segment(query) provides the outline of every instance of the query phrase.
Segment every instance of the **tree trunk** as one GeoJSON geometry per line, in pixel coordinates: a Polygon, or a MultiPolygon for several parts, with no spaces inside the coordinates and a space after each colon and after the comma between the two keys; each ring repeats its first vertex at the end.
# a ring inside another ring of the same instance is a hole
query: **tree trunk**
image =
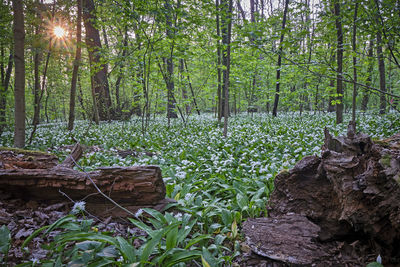
{"type": "Polygon", "coordinates": [[[377,50],[378,62],[379,72],[380,88],[381,92],[380,95],[380,99],[379,114],[385,114],[386,112],[386,94],[385,96],[386,88],[385,66],[382,48],[382,38],[381,33],[378,29],[377,34],[377,50]]]}
{"type": "MultiPolygon", "coordinates": [[[[35,90],[35,102],[34,109],[33,128],[28,141],[30,145],[32,141],[37,128],[38,123],[39,125],[40,113],[40,105],[45,89],[48,66],[51,54],[52,41],[50,38],[49,45],[49,51],[48,51],[45,64],[42,78],[42,82],[40,90],[40,92],[35,90]]],[[[36,81],[36,77],[35,78],[35,88],[38,82],[37,86],[40,86],[38,69],[35,71],[35,77],[36,75],[36,72],[38,76],[36,81]]],[[[38,60],[37,65],[37,69],[38,67],[40,62],[38,60]]],[[[38,54],[38,58],[39,60],[39,56],[38,54]]]]}
{"type": "Polygon", "coordinates": [[[370,137],[364,134],[356,134],[355,126],[349,125],[348,136],[333,137],[326,129],[321,157],[307,156],[297,163],[293,169],[279,173],[274,180],[274,190],[271,195],[268,206],[268,217],[247,220],[243,225],[246,244],[255,254],[263,256],[264,266],[365,266],[370,262],[374,262],[379,254],[385,266],[398,266],[400,255],[398,247],[400,236],[400,186],[397,181],[400,168],[396,159],[399,152],[400,133],[388,139],[373,143],[370,137]]]}
{"type": "MultiPolygon", "coordinates": [[[[366,84],[367,86],[371,86],[372,82],[373,64],[373,43],[373,39],[372,37],[369,44],[368,55],[368,64],[367,75],[366,84]]],[[[361,106],[361,110],[366,113],[369,100],[369,96],[370,94],[369,90],[365,90],[364,92],[362,101],[361,106]]]]}
{"type": "MultiPolygon", "coordinates": [[[[328,105],[327,112],[334,112],[335,110],[335,105],[333,104],[334,100],[333,93],[335,82],[336,81],[332,78],[330,79],[329,90],[328,105]]],[[[336,59],[336,55],[334,53],[332,60],[333,63],[336,59]]]]}
{"type": "MultiPolygon", "coordinates": [[[[121,56],[121,61],[118,65],[118,76],[115,84],[115,88],[116,108],[116,114],[118,117],[122,115],[122,111],[120,97],[120,86],[123,76],[123,67],[125,62],[126,52],[128,48],[128,31],[126,26],[125,29],[123,44],[121,56]]],[[[141,75],[140,71],[139,70],[139,75],[141,75]]],[[[135,100],[135,104],[136,106],[136,102],[135,100]]]]}
{"type": "Polygon", "coordinates": [[[353,52],[353,78],[354,82],[353,83],[353,90],[352,109],[352,120],[355,124],[356,118],[356,107],[357,87],[357,62],[356,51],[357,53],[356,44],[356,35],[357,25],[356,25],[358,6],[358,2],[355,3],[353,22],[353,34],[352,38],[353,52]]]}
{"type": "MultiPolygon", "coordinates": [[[[34,113],[33,118],[32,125],[36,125],[39,124],[40,108],[40,90],[41,92],[40,73],[39,68],[41,61],[42,54],[38,47],[36,47],[34,54],[34,106],[34,113]]],[[[39,26],[37,26],[36,30],[35,35],[39,35],[39,26]]]]}
{"type": "Polygon", "coordinates": [[[224,65],[223,74],[223,84],[224,106],[224,129],[223,133],[224,137],[227,137],[227,132],[229,112],[229,85],[230,63],[231,57],[230,59],[230,54],[231,44],[230,46],[231,38],[232,16],[232,0],[221,0],[221,7],[222,13],[221,22],[222,26],[221,31],[223,48],[222,53],[222,64],[224,65]]]}
{"type": "Polygon", "coordinates": [[[191,107],[190,106],[188,103],[188,99],[186,87],[186,83],[184,81],[184,60],[182,57],[180,60],[179,58],[179,64],[180,80],[182,97],[184,104],[185,110],[185,114],[188,115],[190,114],[191,107]]]}
{"type": "Polygon", "coordinates": [[[71,168],[82,154],[82,149],[79,145],[74,147],[73,152],[62,164],[57,164],[58,160],[55,156],[41,152],[18,150],[0,150],[0,188],[19,198],[45,202],[62,202],[66,196],[75,200],[85,199],[87,211],[102,217],[115,216],[131,216],[138,208],[149,207],[161,209],[169,200],[165,199],[165,188],[159,167],[155,166],[111,167],[102,167],[95,171],[89,172],[81,172],[71,168]],[[115,202],[124,207],[126,210],[116,208],[115,202]]]}
{"type": "Polygon", "coordinates": [[[337,95],[336,100],[336,124],[339,124],[343,122],[343,91],[344,93],[343,86],[343,51],[344,53],[343,44],[343,37],[341,17],[340,10],[340,0],[334,0],[334,8],[335,22],[337,34],[337,79],[336,84],[337,82],[336,91],[337,95]]]}
{"type": "Polygon", "coordinates": [[[99,120],[103,121],[110,119],[111,107],[111,99],[109,89],[109,85],[107,75],[107,65],[102,62],[100,54],[102,46],[101,44],[99,30],[94,26],[95,20],[96,22],[95,8],[93,0],[84,0],[83,14],[83,18],[86,31],[86,37],[85,41],[88,48],[89,59],[91,67],[92,77],[91,81],[94,94],[94,101],[99,116],[99,120]]]}
{"type": "Polygon", "coordinates": [[[7,93],[9,85],[12,70],[13,62],[13,55],[11,51],[10,52],[7,67],[5,74],[2,78],[0,89],[0,137],[6,125],[6,107],[7,101],[6,103],[7,97],[7,93]]]}
{"type": "Polygon", "coordinates": [[[25,65],[24,50],[25,34],[24,25],[23,2],[22,0],[13,0],[14,23],[13,27],[14,43],[14,51],[15,73],[14,83],[15,119],[14,142],[14,146],[21,148],[25,146],[25,65]]]}
{"type": "Polygon", "coordinates": [[[72,131],[74,127],[75,113],[75,104],[76,92],[78,73],[81,57],[81,24],[82,4],[82,0],[77,0],[77,27],[76,36],[77,40],[75,41],[77,42],[75,58],[73,68],[71,84],[70,95],[69,111],[68,130],[72,131]]]}
{"type": "MultiPolygon", "coordinates": [[[[174,72],[173,51],[174,47],[172,42],[170,49],[170,55],[166,58],[167,80],[167,93],[168,97],[167,110],[167,119],[174,118],[178,118],[177,114],[175,110],[176,106],[176,103],[174,95],[174,91],[175,87],[174,82],[174,72]]],[[[165,14],[166,22],[166,35],[169,40],[172,41],[174,37],[174,34],[171,15],[173,11],[171,5],[170,0],[165,0],[164,7],[166,11],[166,16],[165,14]]]]}
{"type": "Polygon", "coordinates": [[[217,97],[218,99],[217,102],[218,120],[220,123],[223,116],[223,106],[224,100],[223,102],[224,97],[222,93],[222,86],[221,63],[222,65],[221,58],[222,58],[221,51],[221,44],[220,37],[221,39],[220,24],[220,12],[221,10],[219,0],[216,0],[216,24],[217,38],[218,36],[217,43],[217,84],[218,82],[217,89],[217,97]]]}
{"type": "Polygon", "coordinates": [[[193,88],[191,82],[189,74],[189,72],[186,60],[184,60],[184,66],[186,71],[187,77],[188,82],[191,93],[193,100],[193,102],[197,113],[200,117],[200,111],[198,107],[196,99],[193,88]]]}
{"type": "Polygon", "coordinates": [[[278,105],[280,93],[280,80],[282,56],[283,48],[284,32],[286,24],[287,14],[288,10],[289,0],[285,0],[285,4],[282,22],[281,34],[280,39],[278,57],[277,65],[276,86],[276,90],[273,108],[272,114],[275,118],[277,115],[278,105]]]}

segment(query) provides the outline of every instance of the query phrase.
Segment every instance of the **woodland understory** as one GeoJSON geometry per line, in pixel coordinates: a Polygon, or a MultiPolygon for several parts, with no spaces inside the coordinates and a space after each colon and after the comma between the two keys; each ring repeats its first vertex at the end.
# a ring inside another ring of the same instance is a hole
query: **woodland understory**
{"type": "MultiPolygon", "coordinates": [[[[336,158],[327,156],[347,149],[323,145],[325,128],[334,136],[344,136],[349,122],[373,140],[365,138],[373,149],[350,156],[361,164],[353,172],[361,171],[368,164],[375,165],[379,179],[383,167],[379,158],[387,148],[374,143],[400,132],[399,100],[400,96],[400,1],[396,0],[248,0],[73,0],[1,0],[0,6],[0,172],[4,176],[0,188],[6,188],[8,175],[36,177],[39,172],[57,176],[76,174],[81,187],[87,176],[99,177],[120,171],[120,175],[143,172],[157,182],[132,182],[147,190],[157,183],[157,193],[147,197],[166,197],[167,210],[144,208],[125,218],[93,216],[91,202],[85,197],[70,198],[68,194],[49,189],[47,197],[65,198],[59,203],[48,204],[14,195],[18,186],[0,193],[0,265],[49,266],[271,266],[254,256],[259,245],[249,247],[243,231],[246,220],[261,217],[260,221],[270,222],[267,206],[277,176],[277,184],[286,176],[297,186],[295,163],[307,156],[323,154],[310,169],[319,166],[317,180],[326,178],[320,168],[328,168],[336,158]],[[51,153],[49,166],[35,165],[31,150],[51,153]],[[83,156],[63,165],[77,143],[83,150],[83,156]],[[289,170],[291,177],[281,174],[289,170]]],[[[395,248],[382,249],[383,255],[368,247],[368,254],[358,257],[365,263],[375,260],[375,266],[396,261],[395,248]]],[[[311,226],[304,218],[296,217],[295,221],[311,226]]],[[[378,236],[370,243],[377,244],[383,240],[378,236]]],[[[39,188],[35,193],[41,197],[46,196],[39,188]]],[[[396,143],[391,155],[397,156],[396,143]]],[[[327,172],[331,180],[338,176],[327,172]]],[[[392,182],[394,174],[384,178],[392,182]]],[[[144,195],[136,194],[136,201],[144,195]]]]}
{"type": "MultiPolygon", "coordinates": [[[[161,167],[163,179],[166,187],[166,196],[177,201],[171,210],[162,215],[147,209],[133,217],[135,224],[126,218],[122,224],[119,220],[108,218],[91,222],[84,221],[93,218],[86,214],[82,217],[81,213],[64,218],[79,199],[70,200],[66,197],[64,202],[49,207],[39,203],[1,200],[4,219],[12,234],[12,248],[9,261],[18,263],[28,260],[25,266],[32,266],[32,262],[54,264],[59,256],[64,263],[78,261],[85,252],[88,256],[84,264],[104,262],[118,266],[131,262],[141,262],[140,256],[129,258],[124,252],[116,238],[124,238],[134,247],[137,254],[141,255],[146,245],[153,244],[150,258],[153,263],[165,266],[174,262],[171,253],[188,252],[182,266],[202,264],[201,257],[212,266],[228,266],[234,264],[241,266],[255,266],[264,260],[249,256],[249,249],[245,244],[241,230],[242,224],[246,219],[267,216],[266,207],[273,185],[275,175],[282,171],[292,168],[297,161],[308,155],[319,155],[323,141],[323,130],[325,126],[335,135],[342,135],[347,131],[344,124],[336,125],[334,114],[288,113],[275,117],[265,114],[243,114],[232,117],[227,139],[222,137],[223,132],[217,119],[210,115],[194,116],[184,123],[180,120],[173,120],[169,126],[167,119],[160,117],[150,121],[149,132],[142,134],[140,117],[129,121],[94,124],[89,125],[84,121],[78,121],[73,132],[66,131],[67,123],[55,123],[39,126],[37,130],[38,139],[30,145],[29,149],[55,153],[62,161],[69,153],[77,140],[87,149],[78,164],[87,172],[101,166],[120,166],[157,165],[161,167]],[[36,236],[28,245],[30,252],[23,253],[21,243],[40,227],[48,225],[59,218],[64,219],[64,225],[53,232],[36,236]],[[177,222],[176,230],[188,229],[184,238],[176,243],[174,251],[164,243],[175,235],[164,233],[154,244],[154,234],[177,222]],[[138,224],[141,220],[145,221],[153,216],[148,227],[138,224]],[[61,243],[50,243],[57,234],[59,239],[61,243]],[[41,248],[44,243],[50,246],[41,248]],[[61,253],[65,246],[65,253],[61,253]]],[[[400,118],[394,113],[382,116],[375,114],[358,114],[358,131],[370,134],[375,141],[390,136],[400,131],[400,118]]],[[[2,136],[2,146],[12,146],[12,132],[5,132],[2,136]]],[[[349,113],[344,120],[351,119],[349,113]]]]}

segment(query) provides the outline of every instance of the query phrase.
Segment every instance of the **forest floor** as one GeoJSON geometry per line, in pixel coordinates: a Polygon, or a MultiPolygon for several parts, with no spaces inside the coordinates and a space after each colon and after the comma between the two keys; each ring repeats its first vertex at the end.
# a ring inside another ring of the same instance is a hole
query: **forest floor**
{"type": "MultiPolygon", "coordinates": [[[[209,115],[190,117],[186,123],[174,119],[169,127],[165,118],[152,119],[144,133],[140,118],[134,118],[130,121],[105,123],[96,125],[80,120],[72,132],[67,132],[65,123],[56,123],[40,125],[33,140],[28,149],[45,151],[56,154],[62,161],[69,153],[77,140],[88,149],[78,163],[85,171],[93,170],[100,166],[116,166],[157,165],[161,167],[168,197],[176,200],[175,208],[179,213],[166,214],[164,220],[187,219],[188,234],[176,246],[185,250],[193,239],[204,237],[199,243],[192,244],[191,250],[201,252],[207,262],[219,265],[235,263],[246,251],[240,231],[242,222],[247,219],[266,215],[266,206],[269,196],[273,189],[273,178],[283,169],[289,169],[298,161],[307,155],[319,155],[323,141],[323,131],[326,126],[333,135],[345,134],[349,117],[345,115],[345,123],[336,126],[333,114],[292,113],[279,115],[276,119],[267,114],[257,114],[250,116],[243,114],[231,118],[228,136],[225,140],[216,119],[209,115]]],[[[38,228],[48,225],[70,213],[73,203],[68,199],[63,203],[51,206],[34,202],[23,202],[19,200],[6,200],[8,194],[2,193],[0,200],[0,225],[6,225],[12,234],[12,248],[10,252],[10,261],[16,263],[27,261],[27,265],[49,258],[47,248],[42,246],[62,231],[58,229],[43,239],[42,234],[31,241],[30,248],[36,247],[35,251],[25,252],[20,249],[22,242],[38,228]]],[[[375,139],[388,137],[400,131],[400,117],[396,114],[381,116],[373,114],[358,114],[357,130],[368,134],[375,139]]],[[[102,222],[96,220],[92,222],[98,232],[111,232],[115,235],[141,237],[132,239],[133,245],[139,249],[150,242],[149,238],[131,224],[115,222],[105,218],[102,222]]],[[[0,139],[0,146],[12,146],[12,132],[4,132],[0,139]]],[[[164,260],[156,255],[168,254],[163,245],[151,252],[154,260],[164,260]]],[[[166,226],[152,222],[153,229],[161,229],[166,226]]],[[[116,262],[121,256],[115,256],[116,262]]],[[[139,214],[136,219],[143,219],[139,214]]],[[[201,264],[201,259],[194,260],[201,264]]]]}

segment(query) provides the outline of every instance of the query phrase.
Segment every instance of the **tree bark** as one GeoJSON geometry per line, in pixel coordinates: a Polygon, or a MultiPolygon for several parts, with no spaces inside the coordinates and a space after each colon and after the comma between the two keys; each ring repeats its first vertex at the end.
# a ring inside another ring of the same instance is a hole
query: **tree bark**
{"type": "Polygon", "coordinates": [[[25,59],[24,54],[25,32],[24,25],[23,2],[22,0],[13,0],[14,23],[13,27],[14,43],[14,54],[15,70],[14,89],[15,113],[14,146],[21,148],[25,146],[25,59]]]}
{"type": "Polygon", "coordinates": [[[192,85],[189,74],[189,72],[186,60],[183,61],[187,76],[187,78],[189,86],[193,100],[193,102],[197,113],[200,117],[200,109],[198,107],[196,99],[192,85]]]}
{"type": "Polygon", "coordinates": [[[94,95],[94,103],[98,112],[99,118],[102,121],[110,119],[111,107],[111,99],[109,89],[109,85],[107,75],[107,64],[102,63],[101,57],[100,53],[102,48],[99,31],[94,25],[95,20],[96,22],[95,8],[93,0],[84,0],[83,14],[83,18],[86,31],[86,37],[85,39],[88,50],[89,58],[91,67],[92,77],[91,81],[94,95]]]}
{"type": "Polygon", "coordinates": [[[132,213],[142,207],[162,208],[169,201],[165,199],[165,188],[159,167],[155,166],[111,167],[103,167],[91,172],[81,172],[71,168],[81,155],[82,151],[79,146],[75,146],[74,153],[61,164],[57,164],[58,160],[54,155],[38,152],[19,150],[0,150],[0,188],[15,196],[23,199],[46,202],[60,202],[65,201],[65,195],[76,201],[84,199],[88,211],[96,215],[104,217],[113,216],[133,216],[125,211],[117,208],[108,198],[122,206],[132,213]],[[72,156],[74,160],[68,160],[72,156]]]}
{"type": "Polygon", "coordinates": [[[357,26],[356,22],[357,20],[358,2],[355,3],[353,22],[353,34],[352,38],[353,52],[353,81],[354,79],[353,88],[352,108],[352,120],[355,124],[356,118],[356,107],[357,87],[357,62],[356,51],[357,53],[356,42],[357,26]]]}
{"type": "Polygon", "coordinates": [[[344,50],[343,45],[343,37],[341,17],[340,10],[340,0],[334,0],[334,9],[335,21],[337,37],[337,77],[336,84],[337,82],[336,91],[337,95],[336,100],[336,124],[339,124],[343,122],[343,107],[344,109],[343,100],[343,62],[343,54],[344,50]]]}
{"type": "Polygon", "coordinates": [[[223,48],[222,51],[222,64],[224,65],[223,74],[223,84],[224,106],[224,127],[223,136],[227,138],[227,134],[229,111],[229,90],[230,60],[231,38],[232,16],[232,0],[221,0],[221,7],[222,13],[221,22],[222,26],[221,31],[223,48]]]}
{"type": "MultiPolygon", "coordinates": [[[[167,93],[168,97],[167,110],[167,119],[173,118],[178,118],[176,111],[175,112],[176,104],[174,93],[175,88],[174,81],[174,72],[173,51],[174,47],[171,43],[170,50],[170,55],[166,58],[167,80],[167,93]]],[[[167,10],[166,15],[166,35],[168,39],[172,41],[174,37],[174,32],[172,28],[172,20],[171,15],[173,11],[171,5],[170,0],[165,0],[164,7],[167,10]]]]}
{"type": "Polygon", "coordinates": [[[189,104],[188,103],[188,99],[186,87],[186,83],[184,81],[184,60],[185,59],[181,58],[179,60],[179,67],[180,79],[180,83],[181,89],[182,99],[184,103],[185,110],[185,114],[188,115],[190,114],[191,108],[189,104]]]}
{"type": "MultiPolygon", "coordinates": [[[[123,78],[123,69],[125,61],[126,53],[126,52],[128,48],[128,31],[126,26],[124,35],[122,51],[121,56],[121,61],[118,65],[118,76],[115,84],[115,88],[116,108],[116,113],[117,117],[121,116],[122,115],[122,111],[120,97],[120,85],[123,78]]],[[[138,75],[139,77],[141,74],[139,70],[138,75]]],[[[135,104],[136,106],[136,102],[135,100],[135,104]]]]}
{"type": "MultiPolygon", "coordinates": [[[[380,253],[384,266],[397,266],[400,259],[398,247],[400,236],[400,186],[397,181],[400,168],[397,157],[399,151],[400,133],[386,140],[372,142],[370,137],[364,134],[356,133],[355,124],[350,123],[347,136],[334,137],[325,129],[325,140],[322,150],[321,157],[307,156],[297,163],[293,169],[279,173],[274,180],[274,190],[271,195],[268,206],[268,217],[247,220],[243,226],[246,243],[254,253],[261,256],[268,263],[274,262],[274,266],[365,266],[376,259],[380,253]]],[[[267,264],[262,266],[272,266],[267,264]]]]}
{"type": "Polygon", "coordinates": [[[8,60],[8,62],[7,67],[4,78],[3,76],[2,78],[0,90],[0,137],[6,125],[6,115],[7,93],[11,76],[12,69],[13,63],[13,55],[11,51],[8,60]]]}
{"type": "Polygon", "coordinates": [[[75,115],[75,105],[76,91],[77,85],[78,73],[81,57],[81,28],[82,4],[82,0],[77,0],[77,17],[76,40],[76,45],[77,43],[75,58],[73,68],[71,84],[70,95],[69,111],[68,128],[69,131],[72,131],[74,127],[75,115]]]}
{"type": "Polygon", "coordinates": [[[215,0],[216,6],[216,24],[217,38],[218,36],[217,43],[217,95],[217,102],[218,120],[220,123],[223,116],[223,109],[224,97],[222,93],[222,83],[221,66],[222,62],[221,57],[222,59],[221,50],[221,44],[220,37],[221,39],[220,24],[220,14],[221,10],[220,5],[220,0],[215,0]]]}
{"type": "Polygon", "coordinates": [[[276,90],[273,108],[272,114],[275,118],[277,115],[278,105],[280,93],[280,81],[282,57],[283,47],[284,34],[285,30],[287,15],[288,10],[289,0],[285,0],[285,4],[282,22],[281,34],[280,39],[278,57],[277,65],[276,84],[276,90]]]}
{"type": "Polygon", "coordinates": [[[378,29],[377,34],[377,39],[376,37],[377,43],[377,48],[378,64],[379,70],[380,90],[381,90],[380,97],[379,113],[381,114],[385,114],[386,112],[386,94],[385,96],[386,91],[386,87],[385,66],[382,48],[382,36],[380,31],[378,29]]]}
{"type": "MultiPolygon", "coordinates": [[[[329,86],[330,90],[329,89],[328,105],[327,112],[334,112],[335,110],[335,105],[333,104],[334,100],[333,93],[333,89],[335,84],[335,80],[332,78],[331,77],[329,86]]],[[[332,62],[334,62],[336,59],[335,53],[333,56],[332,62]]]]}
{"type": "MultiPolygon", "coordinates": [[[[372,82],[373,64],[372,62],[373,60],[373,39],[372,37],[369,44],[368,55],[368,64],[367,75],[366,84],[367,86],[371,86],[372,82]]],[[[361,106],[361,110],[364,112],[368,111],[367,110],[369,100],[369,96],[370,94],[369,90],[365,90],[364,92],[362,101],[361,106]]]]}

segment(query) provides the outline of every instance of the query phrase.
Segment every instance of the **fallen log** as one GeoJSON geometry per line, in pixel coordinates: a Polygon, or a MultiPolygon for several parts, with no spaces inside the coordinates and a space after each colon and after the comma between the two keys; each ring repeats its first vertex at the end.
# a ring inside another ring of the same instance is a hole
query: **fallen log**
{"type": "Polygon", "coordinates": [[[81,147],[77,144],[70,155],[62,164],[57,164],[57,157],[46,153],[21,150],[0,150],[0,191],[5,191],[8,195],[26,200],[31,200],[40,202],[55,203],[65,201],[67,197],[75,201],[86,201],[86,210],[95,215],[103,217],[112,216],[128,216],[128,212],[121,209],[109,200],[108,197],[132,213],[143,207],[150,207],[160,210],[171,200],[165,199],[165,187],[159,166],[108,167],[103,167],[91,172],[81,172],[71,168],[83,153],[81,147]]]}
{"type": "Polygon", "coordinates": [[[299,266],[363,266],[381,256],[384,266],[399,266],[400,258],[400,135],[375,143],[365,134],[355,134],[355,126],[350,125],[347,137],[334,137],[326,130],[321,157],[307,156],[297,163],[292,170],[281,172],[275,179],[275,187],[268,204],[269,218],[250,219],[243,224],[243,232],[246,238],[246,243],[254,253],[278,266],[294,265],[299,266]]]}

